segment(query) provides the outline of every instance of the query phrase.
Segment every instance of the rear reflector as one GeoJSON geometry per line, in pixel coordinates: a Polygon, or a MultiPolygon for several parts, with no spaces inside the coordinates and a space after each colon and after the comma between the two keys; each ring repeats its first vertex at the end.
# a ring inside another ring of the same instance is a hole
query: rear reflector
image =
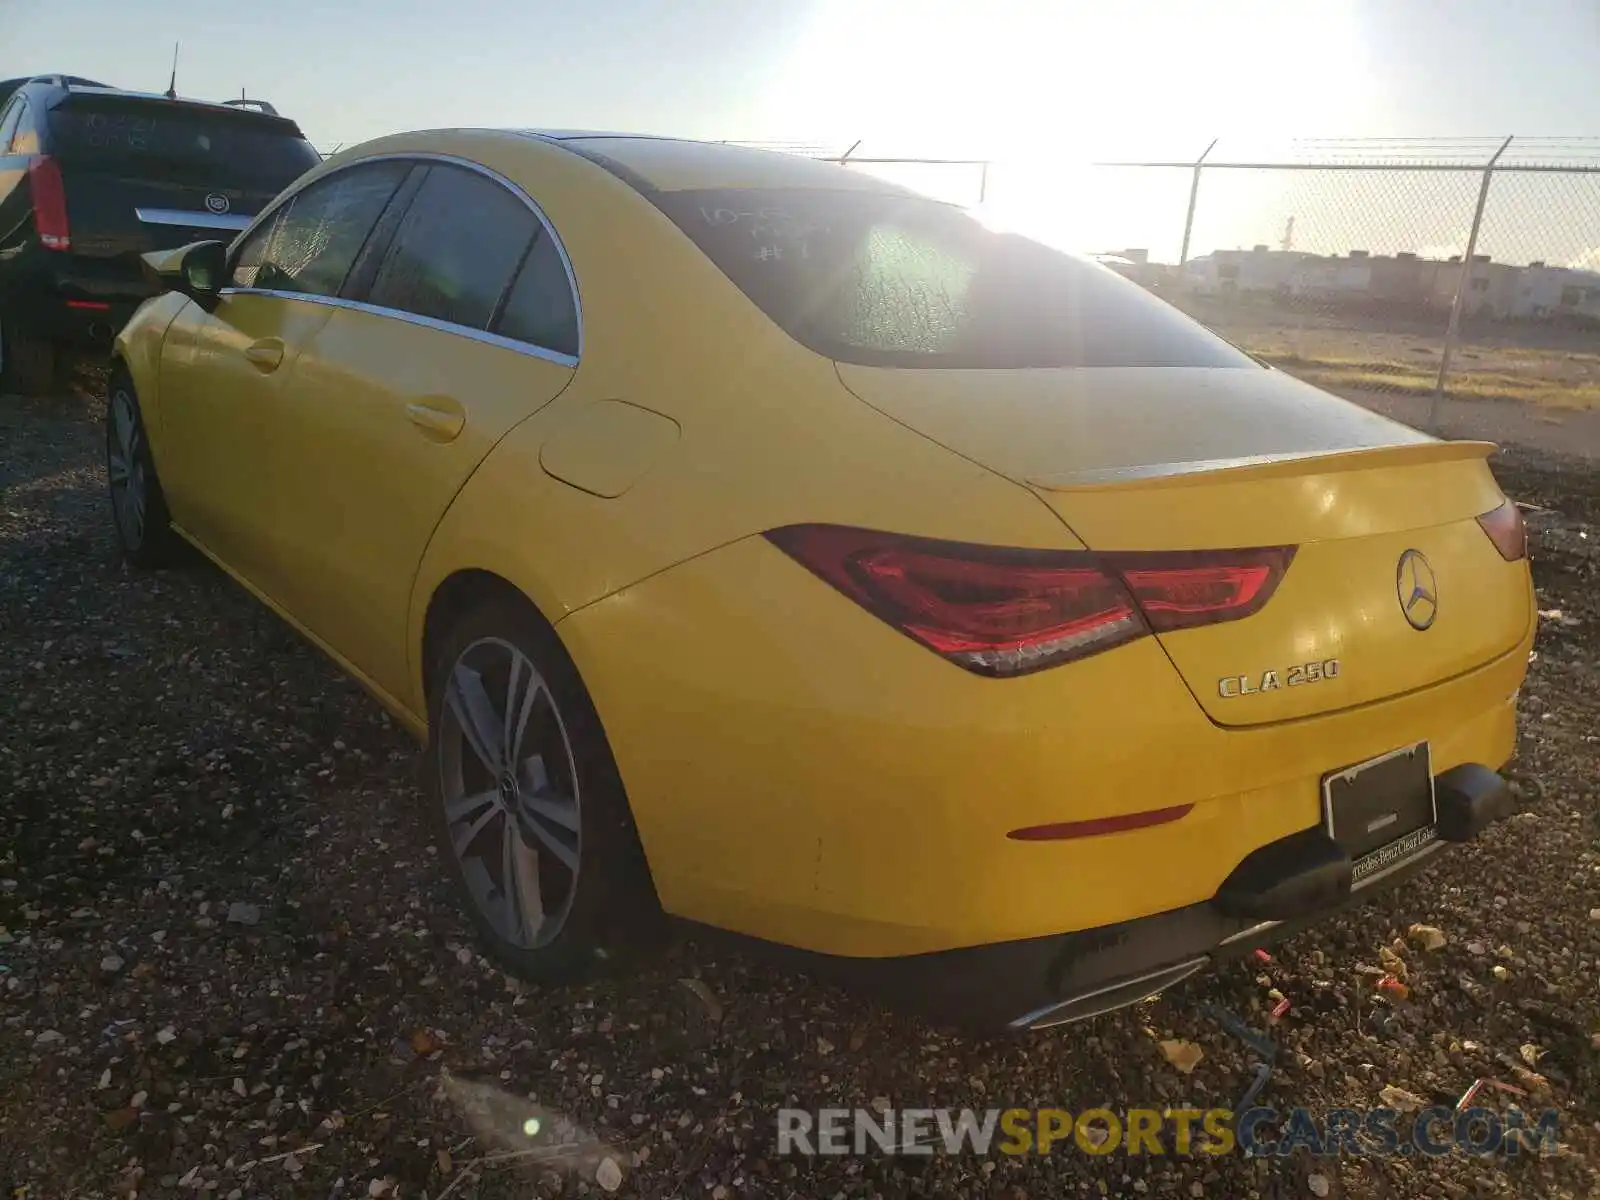
{"type": "Polygon", "coordinates": [[[96,311],[108,311],[110,307],[108,302],[77,300],[67,300],[66,307],[70,309],[96,311]]]}
{"type": "Polygon", "coordinates": [[[1477,517],[1477,521],[1493,543],[1503,559],[1509,562],[1519,561],[1527,555],[1527,539],[1525,522],[1520,510],[1514,502],[1508,499],[1498,508],[1477,517]]]}
{"type": "Polygon", "coordinates": [[[41,244],[48,250],[69,250],[71,245],[63,181],[58,161],[49,155],[41,155],[30,158],[27,169],[36,227],[41,244]]]}
{"type": "Polygon", "coordinates": [[[1087,820],[1030,826],[1009,831],[1006,836],[1012,840],[1027,841],[1067,840],[1128,831],[1173,822],[1188,814],[1194,806],[1190,804],[1087,820]]]}
{"type": "Polygon", "coordinates": [[[1093,552],[1014,549],[926,539],[840,526],[807,524],[769,531],[768,539],[814,573],[900,632],[971,672],[991,676],[1020,675],[1104,651],[1152,632],[1236,619],[1251,614],[1265,604],[1293,553],[1287,549],[1096,556],[1093,552]]]}

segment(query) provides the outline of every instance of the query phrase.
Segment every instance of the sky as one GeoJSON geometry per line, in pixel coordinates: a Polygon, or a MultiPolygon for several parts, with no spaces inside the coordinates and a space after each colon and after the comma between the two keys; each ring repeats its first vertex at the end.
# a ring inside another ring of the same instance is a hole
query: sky
{"type": "MultiPolygon", "coordinates": [[[[324,149],[403,129],[467,125],[599,128],[845,147],[860,140],[862,155],[992,158],[984,201],[999,222],[1059,240],[1147,245],[1171,257],[1188,195],[1183,172],[1106,173],[1083,165],[1101,159],[1194,158],[1215,137],[1226,154],[1274,153],[1291,139],[1320,137],[1551,138],[1600,134],[1600,2],[1584,0],[1237,0],[1217,4],[1184,0],[762,0],[592,0],[557,5],[541,0],[286,0],[221,4],[214,0],[0,0],[0,77],[61,70],[136,89],[164,90],[174,42],[180,42],[179,92],[198,97],[267,97],[324,149]]],[[[1195,248],[1280,239],[1284,215],[1296,215],[1301,240],[1333,239],[1337,213],[1373,197],[1317,198],[1270,198],[1268,181],[1229,181],[1201,211],[1195,248]]],[[[977,168],[892,168],[896,178],[949,200],[977,201],[977,168]]],[[[1451,244],[1454,215],[1443,230],[1382,223],[1370,235],[1451,244]]],[[[1393,197],[1395,208],[1457,208],[1454,179],[1445,194],[1393,197]]]]}

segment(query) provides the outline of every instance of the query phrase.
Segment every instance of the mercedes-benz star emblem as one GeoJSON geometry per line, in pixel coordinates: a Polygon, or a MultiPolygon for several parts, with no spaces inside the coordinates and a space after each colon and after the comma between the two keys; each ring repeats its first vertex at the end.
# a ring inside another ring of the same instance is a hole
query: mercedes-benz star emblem
{"type": "Polygon", "coordinates": [[[227,196],[219,193],[211,193],[206,196],[204,201],[206,209],[214,214],[226,214],[230,209],[230,202],[227,196]]]}
{"type": "Polygon", "coordinates": [[[1397,568],[1397,593],[1401,609],[1409,624],[1418,631],[1429,629],[1436,617],[1438,605],[1436,579],[1428,560],[1418,549],[1408,549],[1400,557],[1397,568]]]}

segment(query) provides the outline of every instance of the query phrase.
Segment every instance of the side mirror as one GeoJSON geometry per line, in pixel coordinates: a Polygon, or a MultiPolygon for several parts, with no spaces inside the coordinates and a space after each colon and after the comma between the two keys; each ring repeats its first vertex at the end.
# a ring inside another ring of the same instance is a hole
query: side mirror
{"type": "Polygon", "coordinates": [[[208,311],[214,309],[227,272],[227,247],[219,241],[202,241],[173,250],[152,252],[142,256],[147,268],[164,289],[187,295],[208,311]]]}

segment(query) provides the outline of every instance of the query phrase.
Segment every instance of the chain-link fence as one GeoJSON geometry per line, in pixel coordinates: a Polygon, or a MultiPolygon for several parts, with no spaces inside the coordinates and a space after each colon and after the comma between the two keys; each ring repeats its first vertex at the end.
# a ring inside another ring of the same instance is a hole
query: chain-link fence
{"type": "Polygon", "coordinates": [[[1463,141],[1423,147],[1399,143],[1302,143],[1302,156],[1270,161],[1220,160],[1210,152],[1194,162],[1104,164],[1095,171],[1114,190],[1133,178],[1169,188],[1175,178],[1187,181],[1185,205],[1171,207],[1168,239],[1178,251],[1167,261],[1140,245],[1120,251],[1118,266],[1256,355],[1336,391],[1426,400],[1411,412],[1436,424],[1440,397],[1525,400],[1559,408],[1600,405],[1600,168],[1584,141],[1463,141]]]}
{"type": "Polygon", "coordinates": [[[1043,153],[1026,162],[887,156],[870,149],[795,143],[738,143],[822,159],[876,174],[938,199],[980,208],[991,221],[1093,254],[1260,357],[1330,389],[1382,402],[1407,419],[1437,425],[1442,397],[1516,399],[1558,408],[1600,407],[1600,139],[1323,140],[1295,142],[1287,154],[1244,153],[1214,142],[1196,159],[1078,165],[1043,153]]]}
{"type": "Polygon", "coordinates": [[[1080,168],[1042,157],[1031,163],[889,157],[848,149],[769,143],[764,145],[871,171],[935,197],[986,209],[990,217],[1090,253],[1188,311],[1242,347],[1313,382],[1369,401],[1387,398],[1411,419],[1437,423],[1440,397],[1517,399],[1558,407],[1600,407],[1600,143],[1592,139],[1310,140],[1281,155],[1218,153],[1216,141],[1197,160],[1109,163],[1080,168]]]}

